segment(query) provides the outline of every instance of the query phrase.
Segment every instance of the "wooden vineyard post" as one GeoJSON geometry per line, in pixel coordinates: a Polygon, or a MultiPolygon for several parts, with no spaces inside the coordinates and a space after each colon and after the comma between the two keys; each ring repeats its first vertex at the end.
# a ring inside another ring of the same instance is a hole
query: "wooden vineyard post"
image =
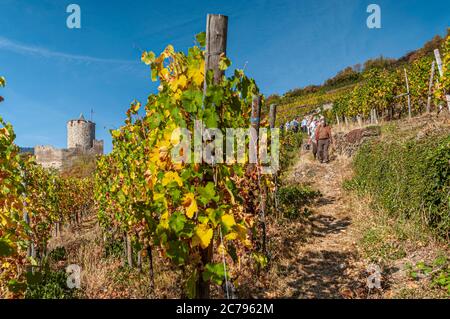
{"type": "Polygon", "coordinates": [[[378,118],[376,109],[372,109],[371,111],[370,118],[370,123],[373,124],[378,124],[378,118]]]}
{"type": "MultiPolygon", "coordinates": [[[[214,77],[213,75],[214,84],[219,84],[222,80],[224,73],[224,71],[220,69],[219,64],[222,56],[226,55],[228,23],[228,16],[213,14],[207,14],[206,33],[205,69],[204,94],[206,94],[207,89],[206,74],[211,70],[213,71],[214,77]]],[[[203,280],[201,273],[201,268],[197,280],[196,299],[210,299],[210,284],[209,280],[203,280]]],[[[213,253],[213,244],[211,243],[207,248],[201,250],[201,267],[202,267],[211,262],[213,253]]],[[[220,120],[222,117],[222,111],[220,108],[218,111],[220,120]]]]}
{"type": "Polygon", "coordinates": [[[432,91],[434,75],[435,73],[435,61],[433,61],[432,64],[430,76],[429,86],[427,103],[426,110],[427,114],[428,112],[429,114],[431,107],[432,91]]]}
{"type": "Polygon", "coordinates": [[[360,126],[361,128],[363,124],[361,115],[357,115],[357,120],[359,128],[360,126]]]}
{"type": "MultiPolygon", "coordinates": [[[[32,240],[31,239],[28,243],[27,252],[27,257],[34,257],[34,245],[32,240]]],[[[24,220],[27,225],[30,225],[30,219],[29,215],[27,211],[25,211],[23,217],[24,220]]],[[[31,272],[33,271],[33,267],[32,265],[28,265],[26,269],[27,272],[31,272]]]]}
{"type": "Polygon", "coordinates": [[[154,280],[154,276],[153,261],[153,257],[152,248],[149,244],[147,247],[147,253],[149,261],[149,269],[150,283],[150,287],[153,288],[154,288],[155,285],[154,280]]]}
{"type": "MultiPolygon", "coordinates": [[[[270,128],[271,130],[275,129],[276,115],[277,108],[275,103],[270,105],[269,116],[269,122],[270,128]]],[[[277,172],[273,172],[273,177],[275,189],[273,199],[274,197],[274,203],[275,213],[278,217],[278,182],[277,180],[278,174],[277,172]]]]}
{"type": "Polygon", "coordinates": [[[275,128],[276,116],[276,112],[277,108],[276,104],[272,104],[270,105],[269,116],[269,124],[271,129],[275,128]]]}
{"type": "Polygon", "coordinates": [[[407,90],[408,104],[408,117],[410,120],[412,115],[411,108],[411,99],[409,87],[409,83],[407,73],[406,68],[404,68],[404,72],[406,85],[407,90]]]}
{"type": "Polygon", "coordinates": [[[139,271],[140,272],[142,272],[142,250],[139,250],[137,253],[137,259],[136,264],[139,271]]]}
{"type": "MultiPolygon", "coordinates": [[[[437,64],[440,77],[443,77],[443,69],[442,60],[440,54],[439,49],[435,49],[434,52],[437,64]]],[[[444,94],[447,104],[449,112],[450,110],[450,95],[444,90],[444,94]]]]}
{"type": "Polygon", "coordinates": [[[265,218],[267,193],[267,186],[265,183],[261,183],[261,174],[259,164],[259,136],[260,122],[262,98],[261,95],[255,95],[252,100],[251,119],[251,131],[250,146],[253,151],[254,149],[254,157],[250,156],[251,164],[250,162],[249,168],[253,169],[255,166],[258,171],[258,184],[260,196],[260,203],[259,207],[260,223],[262,231],[262,242],[261,247],[264,254],[266,255],[266,227],[265,218]]]}
{"type": "Polygon", "coordinates": [[[251,117],[251,127],[253,130],[251,131],[250,146],[253,151],[254,149],[254,156],[250,156],[250,163],[249,167],[253,168],[258,161],[258,155],[259,133],[260,122],[261,108],[261,96],[255,95],[252,100],[251,117]]]}
{"type": "Polygon", "coordinates": [[[132,242],[131,237],[128,233],[126,236],[127,250],[127,262],[129,267],[132,268],[133,268],[133,255],[132,242]]]}

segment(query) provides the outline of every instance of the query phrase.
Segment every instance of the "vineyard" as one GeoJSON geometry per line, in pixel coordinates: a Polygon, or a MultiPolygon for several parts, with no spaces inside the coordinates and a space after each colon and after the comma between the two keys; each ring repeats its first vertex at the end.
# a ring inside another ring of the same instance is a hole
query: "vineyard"
{"type": "MultiPolygon", "coordinates": [[[[366,68],[354,79],[330,90],[307,92],[300,97],[286,96],[270,109],[273,100],[262,95],[255,80],[246,76],[243,70],[231,70],[232,62],[226,57],[226,35],[227,21],[224,16],[209,16],[207,32],[196,35],[196,44],[183,53],[169,44],[160,55],[144,50],[140,60],[148,66],[151,80],[158,83],[158,92],[149,95],[146,102],[133,101],[127,110],[122,127],[111,131],[113,149],[111,153],[97,158],[93,174],[63,174],[37,165],[32,155],[20,154],[13,127],[0,116],[0,298],[24,298],[37,293],[31,289],[41,274],[47,271],[52,252],[48,250],[50,240],[56,240],[69,230],[75,234],[93,219],[101,230],[101,245],[119,250],[117,257],[125,269],[146,270],[150,290],[160,282],[157,271],[162,266],[177,275],[181,298],[232,298],[240,284],[260,280],[273,266],[280,251],[274,250],[275,242],[289,227],[306,224],[310,217],[308,209],[322,194],[310,186],[288,184],[286,176],[296,162],[305,137],[302,133],[284,132],[281,136],[280,171],[272,174],[263,174],[266,163],[223,162],[223,154],[202,148],[202,143],[213,144],[219,139],[209,130],[215,128],[225,136],[228,129],[254,128],[257,134],[244,137],[246,150],[266,142],[270,145],[277,135],[276,124],[312,112],[324,104],[333,103],[332,109],[322,112],[332,121],[366,120],[370,117],[399,119],[409,112],[406,103],[409,98],[411,116],[447,108],[445,95],[450,92],[450,34],[442,43],[442,76],[436,71],[430,75],[435,56],[427,54],[400,66],[366,68]],[[194,142],[194,151],[191,150],[191,137],[194,142]],[[201,137],[196,145],[196,135],[201,137]]],[[[440,165],[433,175],[408,182],[399,179],[397,184],[387,184],[386,192],[403,184],[432,185],[442,195],[437,202],[433,194],[427,194],[428,219],[439,232],[439,237],[448,236],[448,217],[444,213],[448,206],[441,183],[447,183],[448,171],[439,175],[447,158],[448,138],[439,141],[439,164],[426,157],[427,166],[440,165]]],[[[377,197],[377,182],[388,183],[380,173],[389,165],[381,160],[379,166],[373,166],[368,151],[357,156],[356,177],[352,184],[377,197]],[[363,172],[370,172],[373,179],[365,179],[363,172]]],[[[401,212],[394,197],[384,205],[407,218],[416,207],[406,200],[411,189],[404,188],[401,212]]],[[[394,159],[389,164],[390,173],[394,176],[400,159],[395,158],[396,151],[390,151],[394,159]]],[[[374,161],[388,151],[372,143],[374,161]]],[[[0,76],[0,87],[7,85],[6,80],[0,76]]],[[[419,156],[411,151],[409,160],[419,156]]],[[[388,198],[392,195],[383,192],[381,197],[388,198]]]]}
{"type": "MultiPolygon", "coordinates": [[[[366,64],[364,69],[355,71],[350,68],[349,75],[339,77],[339,73],[335,78],[343,84],[325,84],[321,87],[305,87],[299,94],[294,91],[286,93],[282,98],[271,98],[279,104],[279,122],[290,120],[295,116],[316,112],[325,104],[332,103],[332,109],[324,111],[330,121],[335,123],[355,121],[358,117],[363,121],[373,117],[373,112],[379,117],[392,120],[400,118],[408,113],[408,102],[411,106],[411,115],[417,115],[431,109],[435,110],[441,106],[446,107],[444,92],[449,92],[448,76],[449,76],[448,64],[450,45],[448,34],[445,39],[428,43],[414,54],[410,54],[407,62],[404,57],[393,61],[382,57],[366,64]],[[443,55],[442,62],[442,70],[438,72],[434,61],[435,57],[432,49],[439,49],[443,55]]],[[[341,73],[345,75],[345,70],[341,73]]]]}
{"type": "Polygon", "coordinates": [[[1,287],[1,295],[8,297],[17,297],[22,296],[26,288],[26,284],[32,273],[31,269],[39,269],[44,265],[47,252],[47,243],[51,236],[58,236],[64,227],[80,223],[82,217],[91,212],[92,202],[92,182],[88,179],[64,178],[57,173],[48,171],[34,162],[32,158],[25,158],[19,155],[19,149],[14,143],[15,135],[11,126],[0,119],[2,125],[1,134],[1,180],[2,184],[1,199],[0,257],[2,258],[1,287]]]}

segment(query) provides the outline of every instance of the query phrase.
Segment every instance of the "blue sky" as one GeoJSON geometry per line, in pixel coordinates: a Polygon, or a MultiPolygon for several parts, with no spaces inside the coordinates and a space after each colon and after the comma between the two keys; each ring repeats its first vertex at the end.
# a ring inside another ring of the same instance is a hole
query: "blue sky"
{"type": "Polygon", "coordinates": [[[291,89],[309,84],[319,84],[343,68],[380,55],[396,57],[421,46],[436,34],[444,35],[450,21],[449,0],[376,0],[368,1],[346,0],[193,0],[189,1],[175,0],[156,1],[150,0],[117,1],[95,0],[0,0],[0,74],[7,78],[7,87],[0,92],[7,99],[0,106],[0,114],[15,127],[19,146],[52,145],[59,147],[66,147],[66,122],[82,113],[90,118],[90,109],[94,109],[94,120],[97,124],[97,139],[104,139],[107,153],[112,149],[109,129],[121,126],[129,103],[135,98],[144,102],[149,94],[155,92],[157,86],[150,81],[148,68],[140,62],[141,50],[152,50],[158,53],[168,44],[173,44],[177,50],[185,50],[194,43],[194,35],[205,30],[206,13],[221,13],[229,16],[228,54],[235,68],[241,68],[247,63],[246,72],[256,80],[264,94],[283,93],[291,89]],[[81,6],[81,29],[67,29],[66,24],[66,8],[71,2],[81,6]],[[382,29],[367,29],[367,7],[371,3],[380,4],[382,12],[382,29]]]}

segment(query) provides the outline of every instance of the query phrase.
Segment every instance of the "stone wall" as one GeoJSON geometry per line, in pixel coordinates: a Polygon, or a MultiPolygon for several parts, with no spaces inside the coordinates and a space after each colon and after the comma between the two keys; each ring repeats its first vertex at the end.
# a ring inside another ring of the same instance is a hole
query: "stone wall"
{"type": "Polygon", "coordinates": [[[342,133],[338,133],[333,136],[334,142],[334,148],[336,153],[342,155],[349,157],[356,153],[356,152],[362,144],[368,140],[381,135],[381,128],[378,126],[370,126],[365,128],[357,129],[351,131],[346,134],[342,133]]]}
{"type": "Polygon", "coordinates": [[[35,157],[37,162],[45,168],[52,168],[60,170],[62,168],[64,155],[62,149],[57,149],[51,146],[36,146],[34,150],[35,157]]]}
{"type": "Polygon", "coordinates": [[[34,151],[37,163],[41,165],[45,168],[50,168],[54,169],[61,170],[66,167],[70,167],[79,157],[84,156],[94,156],[103,154],[103,141],[93,140],[93,147],[87,149],[80,147],[73,148],[67,149],[58,149],[51,146],[36,146],[34,151]]]}

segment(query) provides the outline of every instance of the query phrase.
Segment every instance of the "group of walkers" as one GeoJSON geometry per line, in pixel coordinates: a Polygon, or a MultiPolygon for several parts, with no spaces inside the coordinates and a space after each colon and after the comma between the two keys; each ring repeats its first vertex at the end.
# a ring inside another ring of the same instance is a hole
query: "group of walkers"
{"type": "Polygon", "coordinates": [[[298,117],[281,125],[280,129],[284,129],[286,131],[292,131],[296,133],[300,130],[309,136],[306,146],[307,150],[312,148],[313,157],[321,162],[319,163],[329,163],[329,148],[332,141],[332,137],[331,128],[328,124],[324,116],[311,115],[309,116],[305,116],[300,122],[298,117]]]}
{"type": "Polygon", "coordinates": [[[288,131],[292,131],[296,133],[299,131],[300,122],[299,121],[299,117],[297,117],[292,120],[293,121],[288,121],[284,124],[281,124],[280,129],[283,130],[283,128],[286,132],[288,131]]]}

